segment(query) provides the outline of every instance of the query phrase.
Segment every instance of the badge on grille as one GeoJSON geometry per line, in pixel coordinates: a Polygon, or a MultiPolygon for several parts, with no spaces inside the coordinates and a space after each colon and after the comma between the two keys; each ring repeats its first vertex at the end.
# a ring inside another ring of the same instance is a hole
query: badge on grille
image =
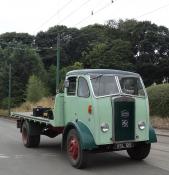
{"type": "Polygon", "coordinates": [[[121,117],[124,118],[128,118],[130,114],[129,113],[127,110],[123,110],[122,112],[121,110],[121,117]]]}
{"type": "Polygon", "coordinates": [[[124,128],[128,128],[128,120],[122,120],[122,127],[124,128]]]}

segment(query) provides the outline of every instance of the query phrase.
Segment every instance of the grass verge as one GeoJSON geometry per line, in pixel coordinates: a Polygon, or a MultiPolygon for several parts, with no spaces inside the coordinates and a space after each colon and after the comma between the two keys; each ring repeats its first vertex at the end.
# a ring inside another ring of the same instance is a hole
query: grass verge
{"type": "Polygon", "coordinates": [[[169,117],[163,118],[157,116],[153,116],[150,118],[152,126],[155,128],[161,129],[165,129],[169,130],[169,117]]]}
{"type": "MultiPolygon", "coordinates": [[[[35,103],[28,102],[24,102],[21,106],[14,108],[11,109],[11,112],[30,112],[32,111],[34,107],[40,106],[49,108],[53,108],[54,104],[54,101],[52,97],[47,97],[49,98],[42,98],[39,102],[35,103]]],[[[1,117],[5,117],[8,116],[8,110],[0,109],[0,115],[1,117]]]]}
{"type": "Polygon", "coordinates": [[[49,98],[42,98],[39,102],[35,103],[27,102],[24,103],[20,106],[16,108],[11,109],[12,112],[30,112],[32,111],[34,107],[40,106],[49,108],[53,108],[54,104],[54,101],[52,97],[47,97],[49,98]]]}

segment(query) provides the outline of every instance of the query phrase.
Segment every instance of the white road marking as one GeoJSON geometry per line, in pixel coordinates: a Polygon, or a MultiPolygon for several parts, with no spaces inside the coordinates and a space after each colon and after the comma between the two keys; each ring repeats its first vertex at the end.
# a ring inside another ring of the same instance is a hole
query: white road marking
{"type": "Polygon", "coordinates": [[[53,157],[57,156],[57,154],[49,153],[43,153],[45,154],[41,154],[41,156],[53,157]]]}
{"type": "Polygon", "coordinates": [[[9,156],[3,155],[1,153],[0,158],[0,159],[4,159],[9,158],[9,156]]]}
{"type": "Polygon", "coordinates": [[[16,160],[18,158],[23,158],[25,156],[23,155],[15,155],[16,160]]]}

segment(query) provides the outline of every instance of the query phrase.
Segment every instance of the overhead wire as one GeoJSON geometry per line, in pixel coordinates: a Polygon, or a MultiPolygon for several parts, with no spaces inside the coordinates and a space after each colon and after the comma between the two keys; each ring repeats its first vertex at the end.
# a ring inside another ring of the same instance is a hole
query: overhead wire
{"type": "Polygon", "coordinates": [[[88,3],[92,0],[88,0],[83,3],[81,5],[71,12],[58,22],[58,24],[59,24],[64,21],[77,12],[88,3]]]}
{"type": "MultiPolygon", "coordinates": [[[[27,50],[28,48],[24,48],[20,47],[15,47],[11,45],[14,45],[16,43],[11,43],[0,41],[0,47],[1,49],[2,45],[4,45],[8,48],[16,50],[27,50]]],[[[35,50],[35,51],[50,50],[57,50],[57,48],[55,47],[49,47],[35,48],[32,46],[30,47],[29,48],[30,49],[35,50]]]]}
{"type": "Polygon", "coordinates": [[[74,0],[70,0],[66,3],[58,10],[51,16],[45,21],[37,28],[36,29],[34,32],[35,34],[36,30],[37,30],[44,26],[46,24],[56,16],[68,6],[69,6],[69,4],[74,0]]]}
{"type": "MultiPolygon", "coordinates": [[[[62,22],[66,20],[71,17],[71,16],[77,12],[88,3],[92,0],[87,0],[83,3],[77,8],[71,12],[58,22],[57,25],[58,25],[62,22]]],[[[61,7],[63,8],[61,8],[49,18],[39,26],[36,30],[37,30],[42,27],[57,15],[73,1],[74,0],[69,0],[66,4],[61,7]]],[[[99,9],[92,14],[93,15],[94,15],[98,13],[106,8],[111,4],[116,1],[118,0],[109,0],[112,2],[110,3],[109,3],[99,9]]],[[[84,21],[86,21],[89,17],[90,19],[91,13],[90,15],[89,15],[81,20],[77,23],[76,22],[75,26],[83,22],[84,21]]],[[[90,12],[92,13],[94,11],[90,12]]],[[[34,33],[36,32],[35,30],[34,33]]]]}
{"type": "Polygon", "coordinates": [[[112,0],[110,0],[112,1],[108,3],[97,10],[96,11],[92,10],[91,13],[92,14],[90,14],[75,24],[73,25],[76,26],[84,22],[92,16],[97,14],[103,10],[107,8],[113,3],[115,2],[112,0]]]}
{"type": "Polygon", "coordinates": [[[168,7],[169,5],[169,3],[165,5],[152,10],[141,15],[136,18],[137,19],[141,18],[150,14],[155,13],[155,12],[168,7]]]}

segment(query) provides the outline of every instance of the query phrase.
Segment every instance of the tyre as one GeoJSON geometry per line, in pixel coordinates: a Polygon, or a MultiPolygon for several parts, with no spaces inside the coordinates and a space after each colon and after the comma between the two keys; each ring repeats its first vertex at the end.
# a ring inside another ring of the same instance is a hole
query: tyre
{"type": "Polygon", "coordinates": [[[131,159],[137,160],[141,160],[146,158],[149,154],[150,153],[151,145],[150,143],[138,143],[135,147],[127,150],[127,152],[131,159]]]}
{"type": "Polygon", "coordinates": [[[29,148],[34,147],[38,147],[40,142],[40,135],[32,135],[30,134],[31,130],[30,132],[30,126],[29,128],[30,123],[26,121],[25,120],[22,126],[22,139],[24,146],[29,148]]]}
{"type": "Polygon", "coordinates": [[[71,129],[68,134],[67,139],[66,150],[68,157],[69,160],[72,166],[77,168],[80,169],[85,168],[87,163],[87,152],[86,152],[83,150],[82,150],[79,137],[78,136],[77,131],[75,129],[71,129]]]}

